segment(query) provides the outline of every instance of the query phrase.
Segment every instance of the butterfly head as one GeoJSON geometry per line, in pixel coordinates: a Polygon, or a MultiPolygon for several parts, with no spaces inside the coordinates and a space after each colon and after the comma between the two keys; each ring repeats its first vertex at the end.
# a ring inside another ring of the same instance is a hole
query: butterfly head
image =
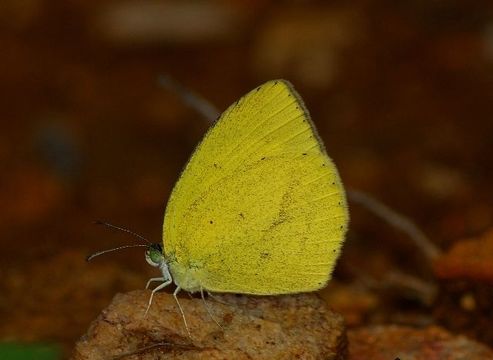
{"type": "Polygon", "coordinates": [[[163,253],[162,246],[159,244],[153,244],[149,245],[145,253],[145,258],[147,262],[147,263],[154,267],[158,267],[162,266],[165,261],[165,258],[163,253]]]}

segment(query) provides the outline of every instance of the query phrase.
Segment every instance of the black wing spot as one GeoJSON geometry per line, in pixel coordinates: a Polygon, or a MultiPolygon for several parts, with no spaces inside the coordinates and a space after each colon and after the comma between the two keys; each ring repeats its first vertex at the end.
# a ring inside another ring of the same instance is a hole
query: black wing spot
{"type": "Polygon", "coordinates": [[[277,85],[278,83],[278,81],[275,81],[274,84],[277,85]]]}
{"type": "Polygon", "coordinates": [[[212,224],[213,224],[213,220],[210,220],[209,223],[212,224]]]}
{"type": "Polygon", "coordinates": [[[332,182],[332,185],[335,185],[335,182],[332,182]]]}
{"type": "Polygon", "coordinates": [[[239,213],[239,215],[243,220],[245,218],[243,213],[239,213]]]}
{"type": "Polygon", "coordinates": [[[327,165],[324,163],[321,165],[324,167],[327,165]]]}
{"type": "Polygon", "coordinates": [[[216,169],[218,167],[217,163],[214,163],[213,165],[216,169]]]}
{"type": "Polygon", "coordinates": [[[265,160],[266,158],[267,157],[262,157],[261,160],[265,160]]]}
{"type": "Polygon", "coordinates": [[[306,153],[302,153],[303,156],[306,156],[308,154],[306,153]]]}

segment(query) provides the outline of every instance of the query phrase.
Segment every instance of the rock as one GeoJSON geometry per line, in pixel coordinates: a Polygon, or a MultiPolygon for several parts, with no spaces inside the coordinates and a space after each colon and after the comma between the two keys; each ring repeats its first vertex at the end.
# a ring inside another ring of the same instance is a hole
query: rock
{"type": "Polygon", "coordinates": [[[432,359],[460,360],[464,359],[473,360],[477,359],[484,360],[493,359],[493,351],[484,345],[459,335],[454,335],[439,327],[433,326],[422,329],[418,329],[401,326],[390,325],[388,326],[380,326],[366,327],[348,331],[349,347],[349,360],[371,359],[376,360],[389,360],[400,359],[405,360],[432,359]]]}
{"type": "Polygon", "coordinates": [[[460,331],[471,337],[489,344],[493,344],[493,328],[491,324],[492,313],[491,306],[493,299],[493,269],[491,265],[493,261],[493,230],[490,230],[476,239],[467,239],[458,241],[444,254],[437,259],[434,264],[434,272],[440,283],[440,290],[434,305],[433,315],[437,323],[454,331],[460,331]]]}
{"type": "Polygon", "coordinates": [[[329,310],[323,300],[313,294],[263,297],[232,295],[215,295],[213,299],[206,299],[210,312],[223,328],[218,326],[208,313],[202,298],[180,298],[180,303],[183,308],[189,327],[192,338],[188,337],[184,324],[176,303],[171,295],[166,293],[156,293],[149,314],[143,316],[151,292],[140,290],[116,295],[108,308],[103,311],[76,345],[73,360],[90,359],[94,360],[121,357],[128,359],[324,359],[345,359],[346,349],[345,325],[341,316],[329,310]]]}
{"type": "Polygon", "coordinates": [[[490,230],[480,237],[476,239],[467,239],[456,242],[449,251],[436,260],[434,266],[435,275],[440,279],[465,279],[483,281],[490,284],[493,283],[493,268],[491,265],[493,261],[493,230],[490,230]]]}

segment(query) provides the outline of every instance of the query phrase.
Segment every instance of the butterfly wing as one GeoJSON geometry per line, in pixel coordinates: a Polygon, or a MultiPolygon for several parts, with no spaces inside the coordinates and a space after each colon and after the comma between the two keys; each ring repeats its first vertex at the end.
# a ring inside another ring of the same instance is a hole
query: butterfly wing
{"type": "Polygon", "coordinates": [[[206,135],[192,156],[175,186],[166,209],[164,227],[164,247],[175,282],[185,290],[196,291],[201,287],[210,291],[258,294],[276,294],[312,291],[323,287],[329,279],[342,245],[348,222],[348,214],[344,190],[335,166],[326,154],[301,99],[287,81],[269,81],[253,90],[227,109],[206,135]]]}

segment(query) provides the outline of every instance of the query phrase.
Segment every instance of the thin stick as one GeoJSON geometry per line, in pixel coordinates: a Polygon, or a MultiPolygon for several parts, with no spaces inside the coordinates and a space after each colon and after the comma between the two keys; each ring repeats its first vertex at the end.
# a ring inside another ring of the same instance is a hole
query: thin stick
{"type": "Polygon", "coordinates": [[[438,293],[438,287],[435,283],[423,280],[417,277],[407,274],[401,272],[396,270],[392,270],[383,277],[383,283],[391,287],[396,287],[401,286],[413,291],[419,298],[422,303],[428,306],[432,305],[438,293]]]}
{"type": "Polygon", "coordinates": [[[216,107],[203,97],[198,94],[193,92],[169,76],[163,75],[158,78],[159,85],[173,93],[176,93],[184,103],[205,117],[209,122],[214,122],[220,114],[216,107]]]}
{"type": "Polygon", "coordinates": [[[355,267],[350,267],[351,272],[356,275],[360,283],[367,288],[380,291],[389,289],[394,290],[401,295],[404,289],[412,292],[417,299],[419,299],[422,304],[429,306],[433,303],[438,293],[438,288],[435,283],[423,280],[410,274],[403,273],[397,270],[393,270],[386,274],[381,279],[377,279],[355,267]]]}
{"type": "Polygon", "coordinates": [[[354,189],[347,190],[349,200],[350,200],[363,206],[386,222],[390,225],[406,234],[430,261],[436,258],[441,254],[441,250],[435,245],[431,241],[418,227],[415,223],[407,217],[399,213],[387,206],[368,194],[354,189]]]}

